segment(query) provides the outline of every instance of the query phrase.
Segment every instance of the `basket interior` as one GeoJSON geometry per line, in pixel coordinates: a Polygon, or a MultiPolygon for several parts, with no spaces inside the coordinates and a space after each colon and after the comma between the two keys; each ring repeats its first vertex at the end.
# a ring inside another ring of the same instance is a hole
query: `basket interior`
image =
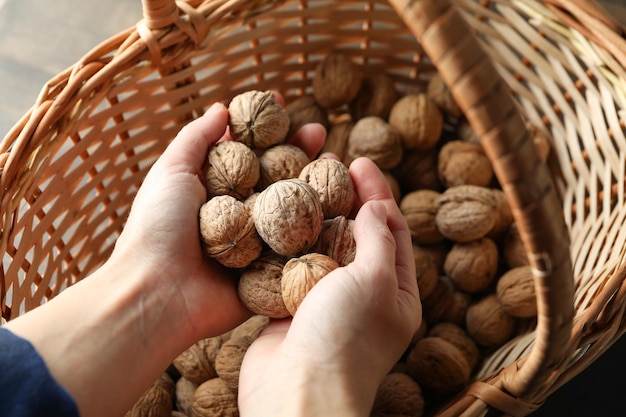
{"type": "MultiPolygon", "coordinates": [[[[2,199],[2,260],[0,298],[3,321],[36,307],[89,274],[107,258],[123,226],[135,194],[152,163],[184,124],[200,115],[214,101],[226,101],[242,91],[277,89],[289,99],[309,92],[314,65],[331,51],[348,53],[370,73],[385,72],[393,76],[401,92],[420,91],[436,70],[388,2],[380,1],[290,1],[245,20],[223,19],[198,46],[184,34],[160,34],[161,53],[131,46],[143,40],[134,32],[114,45],[92,50],[68,77],[60,77],[49,89],[47,99],[32,113],[26,126],[10,133],[0,149],[23,147],[18,166],[2,199]]],[[[455,0],[498,68],[527,121],[547,132],[552,140],[556,183],[562,198],[565,219],[571,235],[571,252],[576,283],[575,303],[578,319],[596,318],[606,324],[585,326],[586,343],[621,334],[618,313],[622,295],[607,289],[623,263],[625,234],[624,181],[626,142],[623,125],[623,88],[613,66],[597,65],[603,57],[598,48],[558,22],[539,2],[480,2],[455,0]],[[608,326],[613,330],[609,337],[600,335],[608,326]]],[[[516,360],[531,348],[534,337],[530,327],[488,359],[481,373],[487,375],[516,360]]]]}

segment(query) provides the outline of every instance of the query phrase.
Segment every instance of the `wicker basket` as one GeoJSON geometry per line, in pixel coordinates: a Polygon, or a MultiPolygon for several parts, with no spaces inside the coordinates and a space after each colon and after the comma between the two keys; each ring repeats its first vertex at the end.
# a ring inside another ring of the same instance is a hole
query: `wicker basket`
{"type": "Polygon", "coordinates": [[[182,126],[199,115],[214,101],[223,101],[249,89],[280,89],[289,100],[308,91],[314,65],[331,51],[343,51],[366,65],[367,72],[388,72],[403,91],[422,87],[436,70],[442,74],[480,137],[513,210],[535,273],[539,313],[536,327],[522,332],[486,359],[476,378],[459,396],[438,411],[440,415],[528,415],[558,388],[598,358],[624,332],[624,252],[626,245],[624,191],[626,164],[625,109],[626,103],[626,45],[619,27],[594,3],[577,0],[459,0],[325,1],[227,0],[143,0],[144,19],[135,26],[100,44],[64,73],[47,83],[34,106],[0,143],[1,231],[0,307],[5,321],[41,304],[90,273],[105,260],[122,228],[131,203],[147,170],[182,126]],[[552,141],[554,160],[552,171],[540,162],[524,123],[528,122],[546,131],[552,141]]]}

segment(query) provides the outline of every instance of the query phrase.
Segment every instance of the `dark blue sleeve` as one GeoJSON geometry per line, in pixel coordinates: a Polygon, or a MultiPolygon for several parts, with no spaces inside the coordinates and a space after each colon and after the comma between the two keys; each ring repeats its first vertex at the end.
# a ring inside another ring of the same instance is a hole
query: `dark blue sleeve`
{"type": "Polygon", "coordinates": [[[4,328],[0,327],[0,416],[21,417],[79,417],[78,409],[72,397],[51,375],[44,361],[29,341],[19,337],[4,328]]]}

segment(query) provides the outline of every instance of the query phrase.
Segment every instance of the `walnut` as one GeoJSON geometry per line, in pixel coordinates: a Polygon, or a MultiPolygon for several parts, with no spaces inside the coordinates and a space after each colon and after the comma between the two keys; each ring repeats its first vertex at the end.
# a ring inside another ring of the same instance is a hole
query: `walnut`
{"type": "Polygon", "coordinates": [[[354,121],[369,116],[377,116],[386,120],[394,103],[398,100],[399,94],[395,86],[395,82],[389,75],[382,73],[378,73],[364,78],[360,89],[354,101],[349,106],[350,112],[354,121]]]}
{"type": "Polygon", "coordinates": [[[490,188],[471,185],[460,185],[449,188],[443,192],[437,202],[438,211],[436,217],[436,223],[439,230],[446,238],[458,242],[466,242],[478,239],[484,236],[492,229],[495,222],[496,200],[490,188]]]}
{"type": "Polygon", "coordinates": [[[290,128],[286,138],[292,138],[300,128],[306,124],[311,123],[318,123],[322,125],[327,129],[330,127],[327,111],[319,105],[313,96],[309,95],[302,95],[286,105],[285,108],[288,114],[290,121],[290,128]]]}
{"type": "Polygon", "coordinates": [[[255,192],[250,195],[244,200],[243,201],[246,206],[250,211],[252,213],[253,213],[254,205],[259,195],[259,192],[255,192]]]}
{"type": "Polygon", "coordinates": [[[199,384],[218,375],[215,370],[215,357],[224,341],[223,337],[217,337],[203,338],[192,345],[176,357],[173,361],[174,366],[181,376],[194,383],[199,384]]]}
{"type": "Polygon", "coordinates": [[[519,229],[516,223],[512,223],[504,239],[503,246],[503,257],[508,266],[511,268],[522,266],[529,265],[529,260],[527,252],[522,241],[519,229]]]}
{"type": "Polygon", "coordinates": [[[349,166],[352,161],[359,157],[367,157],[373,161],[380,169],[389,169],[393,168],[399,164],[402,158],[403,151],[401,137],[397,130],[381,118],[374,116],[369,116],[356,121],[349,134],[346,153],[344,160],[345,165],[349,166]]]}
{"type": "Polygon", "coordinates": [[[394,172],[402,188],[405,193],[422,189],[429,189],[437,191],[441,190],[443,187],[437,171],[438,157],[438,149],[434,148],[435,149],[423,150],[404,151],[402,159],[399,164],[394,170],[394,172]]]}
{"type": "Polygon", "coordinates": [[[325,108],[335,108],[349,103],[354,100],[360,90],[363,78],[363,72],[361,67],[353,62],[349,56],[338,53],[334,53],[328,55],[316,66],[312,82],[313,92],[315,98],[319,105],[325,108]]]}
{"type": "Polygon", "coordinates": [[[284,318],[289,316],[289,312],[286,308],[282,298],[281,288],[282,270],[288,258],[273,252],[269,252],[264,254],[259,258],[251,263],[242,273],[238,285],[238,295],[243,304],[253,313],[273,318],[284,318]]]}
{"type": "Polygon", "coordinates": [[[350,120],[346,120],[337,123],[331,126],[329,130],[324,144],[321,151],[323,153],[327,152],[335,154],[340,160],[344,160],[347,148],[348,139],[354,123],[350,120]]]}
{"type": "Polygon", "coordinates": [[[422,300],[423,317],[427,320],[429,324],[433,325],[441,321],[443,316],[446,315],[448,310],[452,304],[455,291],[454,285],[448,277],[442,275],[438,277],[436,286],[429,295],[422,300]]]}
{"type": "Polygon", "coordinates": [[[443,116],[437,105],[428,98],[426,94],[422,93],[420,94],[408,94],[398,100],[392,108],[389,117],[389,124],[395,128],[400,134],[402,139],[402,143],[405,149],[430,149],[434,147],[439,140],[443,130],[443,116]]]}
{"type": "Polygon", "coordinates": [[[271,184],[285,179],[297,178],[301,171],[310,161],[309,157],[301,148],[287,144],[282,144],[268,148],[259,156],[260,174],[260,178],[258,183],[255,188],[257,191],[261,191],[271,184]]]}
{"type": "Polygon", "coordinates": [[[307,294],[322,278],[335,269],[339,267],[338,263],[329,257],[325,255],[317,253],[310,253],[297,258],[293,258],[288,261],[283,269],[282,288],[283,299],[287,308],[291,315],[294,315],[307,294]]]}
{"type": "Polygon", "coordinates": [[[263,92],[252,90],[240,94],[234,97],[228,106],[230,134],[234,140],[243,143],[251,148],[266,148],[284,141],[289,129],[289,116],[285,108],[275,102],[274,94],[270,91],[263,92]]]}
{"type": "Polygon", "coordinates": [[[419,190],[408,193],[404,196],[400,203],[400,209],[408,225],[413,241],[418,244],[425,245],[435,244],[441,242],[445,239],[439,230],[435,221],[437,213],[437,202],[440,196],[439,192],[431,190],[419,190]]]}
{"type": "Polygon", "coordinates": [[[224,342],[217,354],[215,362],[215,368],[219,378],[222,380],[228,389],[235,393],[238,393],[239,375],[242,362],[245,354],[255,338],[248,336],[241,336],[239,337],[232,337],[224,342]]]}
{"type": "Polygon", "coordinates": [[[477,345],[465,330],[460,326],[456,324],[447,322],[443,322],[435,325],[427,333],[428,337],[439,337],[449,342],[458,348],[467,361],[471,372],[476,366],[480,357],[480,353],[477,345]]]}
{"type": "Polygon", "coordinates": [[[354,220],[346,218],[345,216],[338,216],[332,219],[328,219],[324,220],[321,232],[316,242],[310,250],[310,251],[324,254],[330,257],[337,262],[340,266],[344,266],[350,263],[354,260],[356,252],[356,243],[354,237],[354,220]]]}
{"type": "Polygon", "coordinates": [[[468,309],[466,319],[466,327],[467,331],[477,344],[484,347],[491,347],[500,346],[512,337],[514,333],[516,324],[514,317],[507,313],[498,300],[496,294],[489,294],[471,305],[468,309]]]}
{"type": "Polygon", "coordinates": [[[447,254],[450,248],[448,241],[432,245],[421,245],[413,244],[414,256],[418,256],[414,252],[419,251],[421,256],[427,256],[430,258],[437,269],[438,275],[443,274],[443,268],[447,254]]]}
{"type": "Polygon", "coordinates": [[[421,387],[437,396],[450,396],[460,391],[469,381],[471,371],[468,363],[464,355],[455,345],[440,337],[426,337],[418,342],[410,351],[406,360],[410,375],[421,387]]]}
{"type": "Polygon", "coordinates": [[[417,282],[420,294],[422,300],[428,297],[436,288],[439,274],[435,263],[431,256],[429,256],[427,252],[423,251],[420,246],[414,244],[413,249],[416,271],[417,282]]]}
{"type": "Polygon", "coordinates": [[[177,410],[175,410],[171,412],[171,417],[188,417],[188,414],[185,413],[177,410]]]}
{"type": "Polygon", "coordinates": [[[473,144],[460,141],[451,141],[443,145],[439,153],[438,166],[438,172],[442,182],[445,187],[468,184],[487,187],[491,182],[494,176],[492,166],[481,145],[473,144]]]}
{"type": "Polygon", "coordinates": [[[204,246],[205,253],[225,266],[233,268],[244,268],[260,255],[262,248],[262,244],[255,229],[252,214],[245,204],[230,196],[215,196],[201,206],[199,214],[200,233],[204,246]]]}
{"type": "Polygon", "coordinates": [[[460,118],[463,114],[462,109],[461,109],[453,96],[451,91],[446,83],[440,73],[436,72],[430,79],[427,85],[426,94],[430,100],[436,104],[442,112],[456,118],[460,118]]]}
{"type": "Polygon", "coordinates": [[[276,182],[265,189],[258,197],[253,212],[254,223],[260,236],[276,253],[287,256],[295,256],[306,252],[316,241],[322,228],[323,218],[322,206],[318,194],[310,185],[299,179],[290,179],[276,182]]]}
{"type": "Polygon", "coordinates": [[[505,237],[510,227],[514,220],[512,212],[506,196],[502,190],[494,188],[492,190],[496,203],[496,207],[494,224],[491,230],[487,235],[495,240],[500,241],[505,237]]]}
{"type": "Polygon", "coordinates": [[[450,300],[447,304],[447,309],[442,314],[440,318],[442,322],[447,322],[459,325],[464,327],[467,311],[472,301],[472,297],[468,293],[461,291],[455,290],[450,297],[450,300]]]}
{"type": "Polygon", "coordinates": [[[155,383],[147,389],[126,414],[125,417],[141,417],[145,416],[164,417],[171,417],[173,407],[174,385],[174,381],[167,373],[163,373],[155,383]]]}
{"type": "Polygon", "coordinates": [[[424,413],[425,404],[421,388],[410,376],[403,373],[395,372],[387,375],[378,387],[373,406],[370,415],[372,417],[395,417],[404,416],[421,417],[424,413]]]}
{"type": "Polygon", "coordinates": [[[241,143],[233,141],[225,141],[219,143],[212,147],[208,153],[204,169],[204,183],[209,197],[220,195],[229,195],[234,197],[240,201],[252,194],[254,185],[259,181],[259,163],[258,159],[252,150],[245,145],[241,143]]]}
{"type": "Polygon", "coordinates": [[[299,178],[304,181],[317,191],[320,198],[325,219],[330,219],[340,216],[348,216],[353,208],[356,195],[353,183],[347,167],[341,162],[333,159],[325,158],[321,158],[313,161],[307,164],[300,173],[299,178]]]}
{"type": "Polygon", "coordinates": [[[498,300],[506,312],[515,317],[526,318],[535,317],[537,314],[537,303],[533,273],[531,266],[522,266],[511,269],[506,272],[499,278],[496,289],[498,300]]]}
{"type": "Polygon", "coordinates": [[[215,416],[228,417],[239,417],[239,413],[237,401],[237,394],[230,390],[221,378],[214,378],[199,385],[196,390],[189,417],[211,417],[215,416]]]}
{"type": "Polygon", "coordinates": [[[498,248],[494,241],[486,237],[468,242],[459,242],[454,244],[447,255],[444,265],[444,272],[452,281],[457,289],[471,293],[476,293],[486,290],[494,280],[498,269],[499,255],[498,248]]]}
{"type": "Polygon", "coordinates": [[[175,390],[175,396],[176,408],[181,411],[185,413],[185,415],[191,415],[191,409],[195,394],[198,384],[194,383],[183,377],[181,377],[176,381],[175,390]]]}
{"type": "Polygon", "coordinates": [[[263,330],[268,326],[270,321],[268,317],[260,315],[254,315],[231,331],[230,336],[232,338],[237,338],[245,336],[250,337],[255,340],[263,330]]]}

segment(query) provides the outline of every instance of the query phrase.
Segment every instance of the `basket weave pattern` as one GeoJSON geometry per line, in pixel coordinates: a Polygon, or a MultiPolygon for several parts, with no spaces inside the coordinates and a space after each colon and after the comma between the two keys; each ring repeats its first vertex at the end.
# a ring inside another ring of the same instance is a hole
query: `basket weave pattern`
{"type": "Polygon", "coordinates": [[[1,228],[0,308],[6,321],[43,303],[90,273],[107,258],[121,230],[135,194],[147,170],[183,125],[202,114],[213,101],[225,101],[245,90],[278,89],[288,99],[308,92],[314,67],[330,51],[346,52],[371,73],[387,72],[404,92],[422,89],[435,70],[441,72],[477,130],[525,234],[541,298],[538,328],[522,329],[518,336],[485,359],[477,381],[440,413],[444,415],[483,415],[491,408],[510,415],[527,415],[549,395],[603,353],[624,331],[624,252],[626,244],[624,193],[626,154],[624,112],[626,101],[626,47],[621,30],[595,3],[578,0],[499,0],[489,1],[455,0],[451,7],[447,1],[288,1],[144,0],[144,20],[97,46],[72,67],[47,83],[33,107],[0,143],[1,228]],[[524,122],[546,131],[553,145],[551,172],[538,165],[524,122]]]}

